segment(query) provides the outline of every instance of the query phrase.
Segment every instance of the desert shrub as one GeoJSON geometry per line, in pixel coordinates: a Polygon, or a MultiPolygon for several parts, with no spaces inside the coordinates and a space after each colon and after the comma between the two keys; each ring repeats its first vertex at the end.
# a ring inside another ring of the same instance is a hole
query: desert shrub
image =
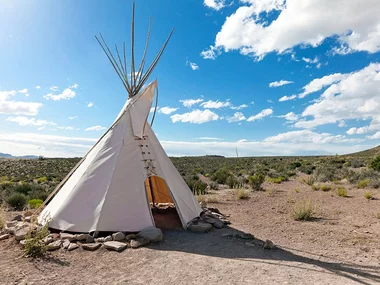
{"type": "Polygon", "coordinates": [[[369,200],[373,199],[373,194],[370,192],[368,191],[364,193],[364,197],[369,200]]]}
{"type": "Polygon", "coordinates": [[[203,176],[208,177],[211,175],[208,173],[207,173],[203,176]]]}
{"type": "Polygon", "coordinates": [[[296,174],[296,172],[292,170],[288,170],[286,173],[287,176],[290,177],[297,175],[296,174]]]}
{"type": "Polygon", "coordinates": [[[7,198],[7,202],[9,205],[17,210],[22,210],[25,206],[27,202],[27,198],[24,194],[18,193],[14,193],[7,198]]]}
{"type": "Polygon", "coordinates": [[[338,196],[343,197],[347,197],[347,191],[344,187],[340,186],[338,188],[337,186],[336,192],[338,196]]]}
{"type": "Polygon", "coordinates": [[[207,184],[199,180],[191,180],[188,182],[187,183],[189,187],[195,196],[196,195],[202,195],[206,194],[206,190],[207,184]]]}
{"type": "Polygon", "coordinates": [[[293,162],[290,166],[291,169],[295,169],[301,167],[302,165],[302,163],[300,162],[293,162]]]}
{"type": "Polygon", "coordinates": [[[44,200],[38,199],[32,199],[28,201],[28,205],[30,209],[34,209],[38,208],[42,205],[43,201],[44,200]]]}
{"type": "Polygon", "coordinates": [[[269,177],[268,182],[271,182],[277,184],[281,184],[282,182],[286,181],[286,178],[285,178],[281,176],[274,178],[270,178],[269,177]]]}
{"type": "Polygon", "coordinates": [[[45,176],[38,178],[37,181],[39,183],[46,183],[47,181],[47,177],[45,176]]]}
{"type": "Polygon", "coordinates": [[[247,199],[249,197],[249,193],[246,190],[242,189],[235,189],[234,191],[234,195],[237,200],[247,199]]]}
{"type": "Polygon", "coordinates": [[[377,189],[380,188],[380,178],[375,178],[371,180],[370,183],[370,187],[377,189]]]}
{"type": "Polygon", "coordinates": [[[25,195],[28,195],[29,192],[32,191],[32,187],[31,184],[27,183],[22,183],[17,185],[16,185],[14,189],[14,191],[25,195]]]}
{"type": "Polygon", "coordinates": [[[215,182],[211,182],[209,185],[210,189],[213,190],[219,190],[219,184],[215,182]]]}
{"type": "Polygon", "coordinates": [[[317,185],[313,184],[314,185],[311,185],[312,190],[317,191],[321,188],[317,185]]]}
{"type": "Polygon", "coordinates": [[[28,197],[31,199],[38,199],[44,201],[46,200],[49,195],[49,193],[43,189],[33,189],[30,193],[29,191],[28,197]]]}
{"type": "Polygon", "coordinates": [[[312,186],[316,181],[315,177],[311,175],[307,176],[306,178],[302,178],[301,181],[303,183],[307,185],[312,186]]]}
{"type": "Polygon", "coordinates": [[[312,174],[315,168],[313,165],[309,164],[304,164],[300,166],[299,169],[302,172],[309,175],[312,174]]]}
{"type": "Polygon", "coordinates": [[[229,176],[229,174],[226,168],[221,168],[214,172],[211,178],[214,181],[220,184],[226,184],[227,180],[227,179],[229,176]]]}
{"type": "Polygon", "coordinates": [[[235,176],[231,175],[229,175],[226,181],[226,183],[228,186],[228,187],[232,189],[237,188],[239,187],[239,183],[235,176]]]}
{"type": "Polygon", "coordinates": [[[337,180],[340,180],[340,176],[338,172],[338,170],[336,166],[330,165],[325,164],[325,165],[318,166],[315,171],[315,176],[317,181],[320,182],[325,182],[337,180]]]}
{"type": "Polygon", "coordinates": [[[370,162],[370,168],[371,168],[377,171],[380,171],[380,155],[376,157],[370,162]]]}
{"type": "Polygon", "coordinates": [[[0,229],[1,231],[4,227],[6,219],[5,214],[5,212],[2,206],[0,204],[0,229]]]}
{"type": "Polygon", "coordinates": [[[47,223],[46,225],[39,229],[34,233],[34,236],[30,233],[27,235],[26,240],[24,247],[24,253],[26,257],[28,257],[35,258],[44,256],[47,251],[47,246],[43,241],[43,240],[49,233],[49,229],[48,231],[49,224],[47,223]]]}
{"type": "Polygon", "coordinates": [[[363,179],[365,180],[360,180],[357,185],[358,188],[361,189],[366,188],[370,182],[370,179],[363,179]]]}
{"type": "Polygon", "coordinates": [[[205,195],[196,195],[196,198],[198,202],[199,202],[202,207],[206,207],[207,205],[207,199],[205,195]]]}
{"type": "Polygon", "coordinates": [[[293,215],[294,219],[299,221],[302,220],[306,221],[312,219],[316,208],[311,201],[312,200],[299,200],[298,202],[297,200],[293,206],[293,215]]]}
{"type": "Polygon", "coordinates": [[[257,173],[259,174],[254,174],[253,176],[249,176],[249,183],[251,187],[255,190],[261,190],[261,185],[264,183],[265,179],[265,175],[261,173],[257,173]]]}
{"type": "Polygon", "coordinates": [[[321,190],[325,192],[327,192],[331,190],[331,186],[326,184],[324,184],[320,186],[320,190],[321,190]]]}
{"type": "Polygon", "coordinates": [[[215,195],[210,195],[212,196],[208,196],[206,199],[207,203],[218,203],[219,201],[217,196],[215,195]]]}
{"type": "Polygon", "coordinates": [[[366,164],[363,160],[353,159],[355,160],[351,160],[348,162],[350,167],[354,168],[358,168],[366,166],[366,164]]]}

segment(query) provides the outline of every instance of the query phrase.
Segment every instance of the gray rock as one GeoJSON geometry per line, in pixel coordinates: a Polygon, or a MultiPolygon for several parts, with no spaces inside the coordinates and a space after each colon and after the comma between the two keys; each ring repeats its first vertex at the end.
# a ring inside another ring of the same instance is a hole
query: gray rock
{"type": "Polygon", "coordinates": [[[199,222],[198,224],[192,224],[188,226],[188,229],[193,232],[195,232],[204,233],[209,231],[214,227],[211,224],[199,222]]]}
{"type": "Polygon", "coordinates": [[[63,239],[62,248],[64,249],[68,249],[68,248],[71,243],[69,239],[65,239],[64,241],[63,239]]]}
{"type": "Polygon", "coordinates": [[[212,217],[208,216],[204,216],[203,221],[210,224],[214,224],[216,221],[217,220],[212,217]]]}
{"type": "Polygon", "coordinates": [[[75,240],[75,235],[67,233],[61,232],[60,234],[60,238],[63,240],[68,239],[66,240],[73,241],[75,240]]]}
{"type": "Polygon", "coordinates": [[[264,244],[263,247],[265,249],[275,249],[276,247],[273,242],[267,239],[264,244]]]}
{"type": "Polygon", "coordinates": [[[43,241],[45,245],[47,245],[51,243],[55,240],[52,236],[49,235],[42,239],[42,241],[43,241]]]}
{"type": "Polygon", "coordinates": [[[242,239],[254,239],[254,235],[253,235],[250,233],[240,233],[236,234],[236,237],[242,239]]]}
{"type": "Polygon", "coordinates": [[[17,224],[17,221],[7,221],[5,225],[5,226],[9,228],[14,227],[15,228],[17,224]]]}
{"type": "Polygon", "coordinates": [[[113,240],[112,236],[108,236],[104,238],[104,242],[111,241],[113,240]]]}
{"type": "Polygon", "coordinates": [[[2,234],[4,235],[0,235],[0,241],[7,239],[10,237],[10,234],[2,234]]]}
{"type": "Polygon", "coordinates": [[[19,214],[15,216],[14,217],[12,220],[13,221],[22,221],[23,216],[20,214],[19,214]]]}
{"type": "Polygon", "coordinates": [[[23,247],[24,247],[28,240],[26,238],[25,240],[21,240],[19,244],[23,247]]]}
{"type": "Polygon", "coordinates": [[[128,241],[134,239],[138,238],[137,237],[137,235],[135,234],[130,234],[125,236],[127,237],[125,239],[128,241]]]}
{"type": "Polygon", "coordinates": [[[121,241],[125,240],[125,234],[121,232],[117,232],[117,233],[112,234],[112,237],[114,241],[121,241]]]}
{"type": "Polygon", "coordinates": [[[14,232],[15,239],[18,241],[20,241],[24,239],[25,239],[26,235],[28,235],[28,234],[30,230],[30,229],[31,228],[23,226],[25,227],[17,228],[16,229],[14,232]]]}
{"type": "Polygon", "coordinates": [[[14,234],[16,230],[16,228],[14,227],[5,227],[4,232],[9,234],[14,235],[14,234]]]}
{"type": "Polygon", "coordinates": [[[76,249],[80,247],[78,245],[74,243],[70,243],[67,249],[69,251],[75,250],[76,249]]]}
{"type": "Polygon", "coordinates": [[[24,221],[30,223],[31,221],[31,216],[27,216],[29,217],[25,217],[24,221]]]}
{"type": "Polygon", "coordinates": [[[228,233],[230,234],[222,234],[221,237],[224,238],[232,239],[233,238],[237,236],[234,234],[228,233]]]}
{"type": "Polygon", "coordinates": [[[215,222],[212,224],[215,228],[220,229],[224,227],[224,223],[220,220],[219,219],[215,219],[215,222]]]}
{"type": "Polygon", "coordinates": [[[74,236],[75,238],[75,240],[80,241],[84,241],[88,238],[89,234],[84,233],[82,234],[78,234],[74,236]]]}
{"type": "Polygon", "coordinates": [[[62,244],[62,241],[61,240],[57,240],[47,245],[47,249],[48,251],[52,251],[56,250],[60,248],[62,244]]]}
{"type": "Polygon", "coordinates": [[[105,237],[101,237],[96,239],[95,238],[95,242],[97,242],[104,243],[105,241],[105,237]]]}
{"type": "Polygon", "coordinates": [[[121,242],[115,241],[109,241],[104,243],[105,248],[109,250],[113,250],[119,252],[120,252],[126,248],[127,246],[126,244],[121,242]]]}
{"type": "Polygon", "coordinates": [[[161,230],[161,229],[154,227],[150,227],[148,228],[143,230],[139,232],[137,236],[140,237],[144,238],[150,241],[151,242],[155,242],[162,241],[163,239],[163,234],[161,230]]]}
{"type": "Polygon", "coordinates": [[[93,243],[95,240],[93,236],[89,235],[88,236],[86,240],[86,243],[93,243]]]}
{"type": "Polygon", "coordinates": [[[93,251],[97,250],[101,245],[100,243],[85,243],[87,244],[82,244],[82,249],[86,250],[93,251]]]}
{"type": "Polygon", "coordinates": [[[141,247],[145,245],[147,245],[151,242],[147,239],[143,238],[136,238],[138,239],[134,239],[130,241],[130,247],[133,248],[137,248],[141,247]]]}

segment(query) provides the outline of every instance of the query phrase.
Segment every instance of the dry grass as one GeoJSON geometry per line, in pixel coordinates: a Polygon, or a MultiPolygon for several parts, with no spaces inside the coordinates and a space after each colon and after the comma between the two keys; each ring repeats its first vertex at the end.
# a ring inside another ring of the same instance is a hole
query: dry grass
{"type": "Polygon", "coordinates": [[[5,211],[2,205],[0,205],[0,230],[4,228],[5,222],[6,220],[5,215],[5,211]]]}
{"type": "Polygon", "coordinates": [[[337,186],[336,192],[339,197],[347,197],[347,191],[344,187],[340,186],[338,188],[337,186]]]}
{"type": "Polygon", "coordinates": [[[206,195],[197,195],[196,198],[198,202],[199,202],[202,207],[206,207],[207,205],[207,199],[206,195]]]}
{"type": "Polygon", "coordinates": [[[320,190],[321,190],[325,192],[327,192],[331,190],[331,186],[326,184],[322,184],[324,185],[321,185],[320,190]]]}
{"type": "Polygon", "coordinates": [[[307,199],[305,200],[300,200],[296,201],[293,207],[293,216],[295,220],[301,221],[301,220],[305,221],[310,220],[313,218],[313,214],[315,213],[316,207],[312,202],[311,200],[307,199]]]}
{"type": "Polygon", "coordinates": [[[249,192],[244,189],[235,189],[234,191],[234,195],[236,199],[237,200],[248,199],[249,197],[249,192]]]}
{"type": "Polygon", "coordinates": [[[209,203],[219,203],[219,199],[218,199],[217,195],[211,195],[207,197],[206,198],[206,202],[209,203]]]}
{"type": "Polygon", "coordinates": [[[369,200],[373,199],[373,194],[370,192],[368,191],[364,193],[364,197],[369,200]]]}

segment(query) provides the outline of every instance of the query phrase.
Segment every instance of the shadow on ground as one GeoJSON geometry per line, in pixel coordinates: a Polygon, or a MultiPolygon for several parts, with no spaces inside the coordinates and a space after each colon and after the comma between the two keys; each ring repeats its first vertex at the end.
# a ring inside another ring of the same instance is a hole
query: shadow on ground
{"type": "Polygon", "coordinates": [[[161,243],[151,245],[150,248],[154,250],[186,252],[187,253],[231,259],[238,259],[242,261],[272,265],[299,268],[297,269],[319,272],[341,276],[352,280],[361,284],[373,284],[373,282],[380,282],[380,266],[368,266],[352,263],[342,262],[332,257],[318,255],[310,252],[302,251],[295,249],[278,246],[276,250],[266,250],[261,246],[265,243],[259,239],[251,240],[245,240],[237,238],[226,238],[221,236],[225,234],[235,234],[244,232],[228,227],[220,230],[215,230],[206,234],[201,234],[184,231],[164,231],[165,241],[161,243]]]}

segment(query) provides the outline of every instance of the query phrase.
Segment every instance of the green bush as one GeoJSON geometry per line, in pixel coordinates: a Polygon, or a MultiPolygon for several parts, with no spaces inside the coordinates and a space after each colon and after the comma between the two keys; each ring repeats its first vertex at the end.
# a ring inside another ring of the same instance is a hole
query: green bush
{"type": "Polygon", "coordinates": [[[373,194],[372,193],[367,191],[367,192],[364,193],[364,197],[368,200],[374,199],[373,198],[373,194]]]}
{"type": "Polygon", "coordinates": [[[202,195],[206,194],[206,190],[207,184],[199,180],[185,179],[187,180],[185,180],[187,184],[195,196],[196,195],[202,195]]]}
{"type": "Polygon", "coordinates": [[[25,206],[27,202],[27,198],[24,194],[18,193],[13,193],[12,195],[7,198],[7,202],[9,205],[17,210],[22,210],[25,206]]]}
{"type": "Polygon", "coordinates": [[[43,201],[44,200],[38,199],[33,199],[28,201],[28,205],[30,209],[34,209],[38,208],[42,205],[43,201]]]}
{"type": "Polygon", "coordinates": [[[251,187],[255,190],[261,190],[261,185],[264,183],[265,179],[265,175],[261,173],[259,173],[249,177],[249,183],[251,187]]]}
{"type": "Polygon", "coordinates": [[[336,192],[338,196],[343,197],[347,197],[347,191],[344,187],[340,186],[338,188],[337,186],[336,192]]]}
{"type": "Polygon", "coordinates": [[[27,195],[28,195],[29,192],[32,191],[32,186],[28,183],[21,183],[23,184],[19,184],[15,186],[14,191],[15,191],[22,194],[27,195]]]}
{"type": "Polygon", "coordinates": [[[358,188],[361,189],[366,188],[370,182],[370,179],[363,179],[365,180],[360,180],[357,185],[358,188]]]}
{"type": "Polygon", "coordinates": [[[370,162],[370,168],[371,168],[377,171],[380,171],[380,155],[376,157],[370,162]]]}
{"type": "Polygon", "coordinates": [[[219,190],[219,184],[215,182],[211,182],[209,185],[210,189],[213,190],[219,190]]]}
{"type": "Polygon", "coordinates": [[[276,183],[274,184],[280,184],[285,181],[287,180],[287,179],[281,176],[274,178],[270,178],[269,177],[268,182],[276,183]]]}
{"type": "Polygon", "coordinates": [[[230,176],[226,168],[221,168],[214,172],[214,173],[211,178],[214,181],[220,184],[226,184],[228,177],[230,176]]]}
{"type": "Polygon", "coordinates": [[[327,192],[331,190],[331,186],[324,184],[320,186],[320,190],[325,191],[323,192],[327,192]]]}
{"type": "Polygon", "coordinates": [[[47,251],[47,246],[43,241],[44,238],[49,234],[49,230],[48,229],[49,225],[48,223],[40,229],[36,231],[33,238],[30,232],[28,235],[24,246],[24,252],[26,257],[28,257],[35,258],[44,256],[47,251]]]}

